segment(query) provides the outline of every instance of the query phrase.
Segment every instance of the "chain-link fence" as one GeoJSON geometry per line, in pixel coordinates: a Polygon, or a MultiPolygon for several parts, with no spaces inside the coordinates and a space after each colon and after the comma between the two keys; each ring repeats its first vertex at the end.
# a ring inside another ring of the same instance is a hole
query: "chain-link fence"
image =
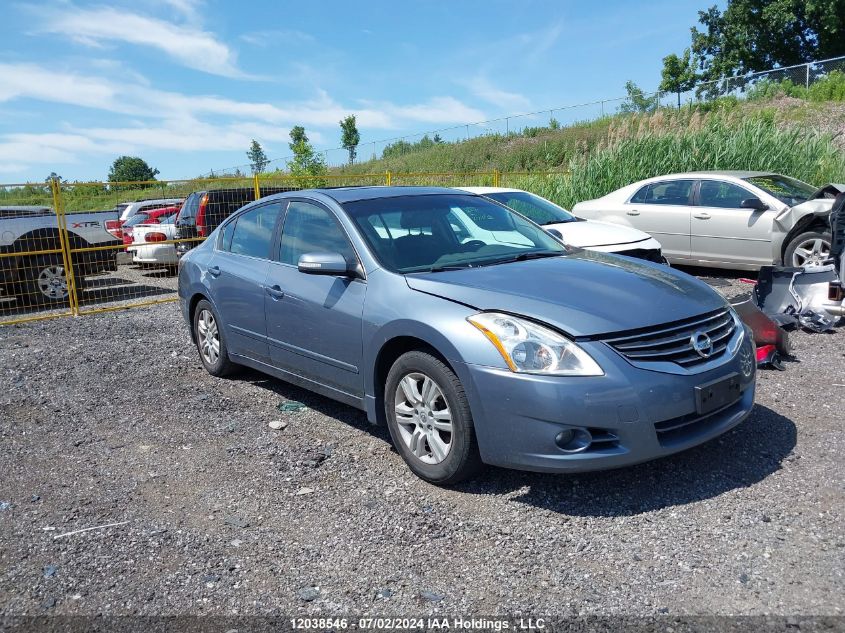
{"type": "MultiPolygon", "coordinates": [[[[675,107],[705,103],[719,97],[732,96],[741,99],[768,98],[780,95],[807,98],[812,96],[814,87],[824,88],[824,83],[845,73],[845,56],[701,83],[680,93],[664,91],[644,92],[634,102],[630,96],[622,96],[551,108],[528,113],[515,114],[485,121],[463,124],[379,140],[364,140],[357,146],[358,162],[401,156],[440,144],[454,143],[485,136],[531,135],[533,129],[553,129],[581,122],[596,120],[623,112],[649,111],[662,107],[675,107]]],[[[318,150],[329,167],[342,167],[348,164],[348,150],[341,147],[318,150]]],[[[273,170],[284,170],[292,155],[269,161],[267,168],[273,170]]],[[[226,173],[250,169],[250,165],[240,165],[220,170],[216,173],[226,173]]]]}
{"type": "Polygon", "coordinates": [[[461,186],[533,186],[541,195],[567,175],[561,173],[535,174],[490,172],[454,173],[395,173],[309,176],[273,175],[172,181],[63,183],[57,182],[0,185],[0,325],[49,318],[117,310],[177,300],[177,274],[179,257],[208,237],[230,214],[256,199],[281,192],[317,187],[392,185],[461,186]]]}

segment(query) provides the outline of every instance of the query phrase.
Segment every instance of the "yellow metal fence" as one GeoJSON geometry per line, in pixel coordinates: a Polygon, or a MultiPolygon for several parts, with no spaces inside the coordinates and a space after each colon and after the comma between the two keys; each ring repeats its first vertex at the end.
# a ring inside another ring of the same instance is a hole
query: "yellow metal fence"
{"type": "Polygon", "coordinates": [[[399,173],[304,176],[261,174],[250,177],[227,177],[172,181],[63,183],[53,179],[44,183],[0,184],[0,326],[51,318],[82,315],[176,301],[178,250],[187,250],[207,238],[207,233],[238,208],[261,197],[282,191],[321,187],[382,185],[403,186],[417,185],[455,187],[480,186],[514,187],[550,196],[567,176],[566,172],[490,172],[399,173]],[[175,215],[184,205],[181,216],[194,218],[194,228],[175,228],[175,215]]]}

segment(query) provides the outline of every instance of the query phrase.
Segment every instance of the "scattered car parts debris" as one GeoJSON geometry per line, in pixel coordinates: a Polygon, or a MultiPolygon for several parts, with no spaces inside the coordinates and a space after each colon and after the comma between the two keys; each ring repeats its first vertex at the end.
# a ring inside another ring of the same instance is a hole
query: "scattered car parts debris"
{"type": "Polygon", "coordinates": [[[757,306],[751,298],[746,298],[745,300],[731,304],[746,325],[751,328],[757,349],[757,367],[770,367],[780,370],[786,369],[781,362],[783,357],[791,356],[792,349],[787,332],[757,306]]]}
{"type": "Polygon", "coordinates": [[[841,301],[837,303],[828,300],[830,284],[840,281],[833,264],[827,265],[796,268],[765,266],[761,268],[753,293],[756,305],[776,322],[784,327],[799,326],[811,331],[822,332],[831,330],[839,317],[844,315],[841,301]]]}

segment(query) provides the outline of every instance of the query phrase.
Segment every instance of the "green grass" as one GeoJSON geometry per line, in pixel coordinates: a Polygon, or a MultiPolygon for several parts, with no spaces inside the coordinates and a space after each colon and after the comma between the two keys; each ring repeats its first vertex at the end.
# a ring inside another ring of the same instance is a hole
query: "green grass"
{"type": "MultiPolygon", "coordinates": [[[[562,128],[538,127],[507,135],[490,135],[453,143],[405,144],[386,159],[371,160],[332,170],[324,176],[310,178],[294,177],[281,173],[260,175],[261,186],[386,185],[386,172],[392,172],[392,184],[456,186],[493,185],[493,169],[502,172],[500,184],[531,190],[568,208],[582,200],[598,197],[636,180],[667,173],[715,169],[745,169],[785,173],[816,185],[845,181],[845,153],[834,137],[845,134],[845,108],[835,100],[845,98],[845,74],[832,72],[829,79],[810,86],[815,97],[786,101],[776,98],[804,87],[782,84],[758,84],[759,90],[744,101],[729,96],[680,110],[662,109],[650,114],[608,116],[562,128]]],[[[62,187],[62,200],[67,212],[113,208],[119,202],[143,198],[184,196],[197,189],[253,186],[252,177],[223,178],[213,177],[126,187],[71,183],[62,187]]],[[[1,204],[53,204],[49,186],[36,185],[0,190],[1,204]]]]}

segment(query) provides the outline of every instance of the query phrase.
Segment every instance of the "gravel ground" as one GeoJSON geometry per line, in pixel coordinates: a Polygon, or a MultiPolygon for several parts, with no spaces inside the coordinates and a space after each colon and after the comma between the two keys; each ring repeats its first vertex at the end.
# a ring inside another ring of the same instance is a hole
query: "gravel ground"
{"type": "MultiPolygon", "coordinates": [[[[675,456],[624,470],[574,476],[537,475],[495,469],[456,490],[437,489],[415,478],[392,449],[385,429],[369,427],[363,413],[251,371],[231,380],[214,379],[203,371],[175,304],[0,328],[0,612],[8,615],[67,614],[482,614],[842,614],[845,561],[842,408],[845,391],[844,334],[793,334],[796,360],[783,372],[761,371],[756,409],[744,424],[716,441],[675,456]],[[302,411],[279,411],[280,403],[305,403],[302,411]],[[113,523],[121,525],[63,536],[67,532],[113,523]],[[288,425],[279,431],[267,426],[276,420],[288,425]]],[[[750,288],[737,280],[708,279],[730,297],[750,288]]]]}
{"type": "MultiPolygon", "coordinates": [[[[119,266],[117,271],[85,278],[80,293],[80,310],[90,310],[102,307],[117,307],[123,305],[153,301],[174,296],[177,288],[178,280],[174,272],[165,268],[142,268],[132,264],[119,266]]],[[[65,313],[69,310],[67,305],[54,309],[44,306],[32,307],[19,304],[14,296],[0,294],[0,323],[32,315],[34,309],[40,316],[65,313]]]]}

